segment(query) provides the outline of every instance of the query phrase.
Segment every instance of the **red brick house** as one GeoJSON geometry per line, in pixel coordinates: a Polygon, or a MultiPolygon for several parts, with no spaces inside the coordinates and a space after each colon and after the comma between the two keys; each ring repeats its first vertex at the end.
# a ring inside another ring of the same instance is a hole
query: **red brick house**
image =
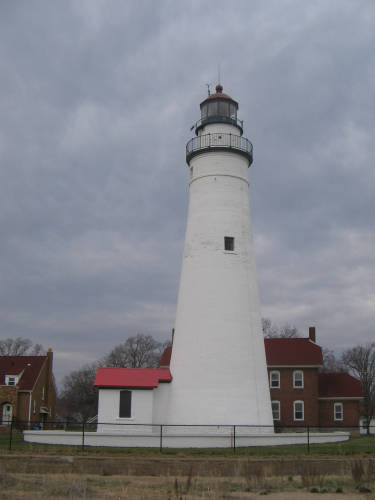
{"type": "Polygon", "coordinates": [[[358,424],[360,415],[359,402],[362,398],[362,389],[360,381],[346,373],[319,373],[319,421],[324,425],[328,425],[357,426],[358,424]]]}
{"type": "Polygon", "coordinates": [[[319,372],[323,365],[322,348],[315,343],[315,328],[310,327],[308,338],[265,338],[265,347],[273,414],[275,425],[286,426],[335,426],[350,427],[359,425],[360,409],[360,402],[362,398],[362,389],[359,380],[346,373],[325,373],[319,372]]]}
{"type": "Polygon", "coordinates": [[[54,420],[55,416],[56,392],[52,369],[53,361],[53,352],[49,349],[46,356],[0,356],[0,426],[8,425],[13,421],[25,426],[30,427],[36,424],[42,426],[47,423],[54,420]]]}
{"type": "MultiPolygon", "coordinates": [[[[323,365],[322,349],[316,342],[314,326],[309,328],[309,338],[268,338],[264,340],[274,421],[276,426],[318,426],[322,427],[329,426],[355,427],[359,425],[360,413],[360,402],[363,396],[360,381],[346,373],[330,373],[320,372],[323,365]]],[[[169,368],[172,347],[166,347],[160,361],[160,368],[169,368]]]]}

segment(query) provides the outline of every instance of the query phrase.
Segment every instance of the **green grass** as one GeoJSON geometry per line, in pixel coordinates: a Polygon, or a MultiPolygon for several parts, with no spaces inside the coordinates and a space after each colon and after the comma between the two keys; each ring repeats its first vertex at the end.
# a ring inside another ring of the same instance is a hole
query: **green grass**
{"type": "MultiPolygon", "coordinates": [[[[24,442],[22,434],[13,432],[12,445],[12,453],[33,454],[61,455],[116,456],[159,457],[161,454],[158,448],[131,448],[85,447],[83,451],[81,446],[70,446],[44,445],[24,442]]],[[[257,447],[237,448],[235,454],[232,448],[184,449],[177,449],[165,448],[162,452],[162,456],[197,457],[219,457],[246,456],[256,458],[289,457],[308,456],[307,446],[302,444],[290,446],[275,446],[257,447]]],[[[375,436],[360,436],[356,434],[348,441],[342,443],[316,444],[310,445],[310,451],[309,456],[332,457],[375,457],[375,436]]],[[[9,435],[0,433],[0,453],[9,453],[9,435]]]]}

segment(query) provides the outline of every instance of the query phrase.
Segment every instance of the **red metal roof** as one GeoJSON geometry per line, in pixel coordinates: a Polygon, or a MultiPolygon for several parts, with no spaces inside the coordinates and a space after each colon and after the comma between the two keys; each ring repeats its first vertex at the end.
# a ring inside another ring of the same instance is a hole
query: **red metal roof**
{"type": "Polygon", "coordinates": [[[210,100],[219,99],[223,99],[230,100],[235,103],[237,104],[237,102],[228,95],[222,92],[223,88],[221,85],[217,85],[216,88],[216,93],[212,94],[210,94],[203,102],[202,100],[201,106],[206,102],[210,100]]]}
{"type": "Polygon", "coordinates": [[[20,390],[32,390],[44,363],[46,362],[48,356],[0,356],[0,385],[5,385],[5,375],[22,375],[17,384],[17,385],[20,390]]]}
{"type": "Polygon", "coordinates": [[[153,388],[158,386],[159,382],[169,382],[172,380],[172,376],[168,368],[160,368],[156,369],[150,368],[123,368],[99,367],[96,376],[94,383],[94,386],[99,387],[122,387],[145,388],[153,388]]]}
{"type": "Polygon", "coordinates": [[[266,357],[268,366],[314,366],[323,364],[322,349],[308,338],[264,338],[266,357]]]}
{"type": "Polygon", "coordinates": [[[346,397],[363,398],[363,393],[360,381],[347,373],[319,373],[319,397],[334,398],[346,397]]]}
{"type": "Polygon", "coordinates": [[[172,346],[168,346],[164,351],[161,357],[160,362],[160,367],[168,367],[170,364],[172,350],[172,346]]]}

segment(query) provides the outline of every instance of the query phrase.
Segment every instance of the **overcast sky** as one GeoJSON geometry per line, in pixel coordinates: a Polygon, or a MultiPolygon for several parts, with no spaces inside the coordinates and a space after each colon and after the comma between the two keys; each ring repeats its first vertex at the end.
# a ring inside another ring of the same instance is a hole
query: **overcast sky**
{"type": "Polygon", "coordinates": [[[225,92],[239,102],[239,115],[244,121],[244,134],[254,144],[254,163],[250,170],[250,196],[252,224],[263,316],[278,324],[293,323],[306,335],[309,325],[316,325],[319,344],[338,350],[375,340],[375,195],[375,3],[371,0],[248,0],[240,1],[112,0],[0,0],[0,338],[23,336],[54,350],[56,379],[106,354],[113,347],[138,331],[166,341],[174,324],[188,202],[188,169],[185,163],[185,143],[193,136],[190,127],[199,117],[199,103],[207,96],[206,83],[216,84],[218,63],[225,92]]]}

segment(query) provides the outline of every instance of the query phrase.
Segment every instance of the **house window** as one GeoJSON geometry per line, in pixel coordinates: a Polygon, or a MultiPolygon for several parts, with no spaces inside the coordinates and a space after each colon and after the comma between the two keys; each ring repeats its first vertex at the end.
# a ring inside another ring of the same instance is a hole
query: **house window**
{"type": "Polygon", "coordinates": [[[4,425],[10,425],[12,420],[12,415],[13,409],[11,404],[7,403],[4,403],[2,407],[1,423],[4,425]]]}
{"type": "Polygon", "coordinates": [[[304,376],[303,371],[298,370],[293,372],[293,387],[296,388],[303,388],[304,386],[304,376]]]}
{"type": "Polygon", "coordinates": [[[224,239],[224,245],[225,251],[234,251],[234,237],[225,236],[224,239]]]}
{"type": "Polygon", "coordinates": [[[304,419],[304,402],[302,401],[294,401],[294,420],[297,421],[303,421],[304,419]]]}
{"type": "Polygon", "coordinates": [[[278,371],[271,371],[270,374],[270,387],[273,388],[280,388],[280,372],[278,371]]]}
{"type": "Polygon", "coordinates": [[[5,380],[5,385],[11,386],[15,386],[16,385],[18,381],[18,377],[16,376],[6,375],[5,380]]]}
{"type": "Polygon", "coordinates": [[[341,403],[334,403],[334,421],[343,421],[343,404],[341,403]]]}
{"type": "Polygon", "coordinates": [[[272,401],[272,410],[273,420],[278,421],[280,420],[280,401],[272,401]]]}
{"type": "Polygon", "coordinates": [[[121,418],[131,418],[131,395],[132,395],[131,391],[125,390],[121,391],[120,392],[119,416],[121,418]]]}

